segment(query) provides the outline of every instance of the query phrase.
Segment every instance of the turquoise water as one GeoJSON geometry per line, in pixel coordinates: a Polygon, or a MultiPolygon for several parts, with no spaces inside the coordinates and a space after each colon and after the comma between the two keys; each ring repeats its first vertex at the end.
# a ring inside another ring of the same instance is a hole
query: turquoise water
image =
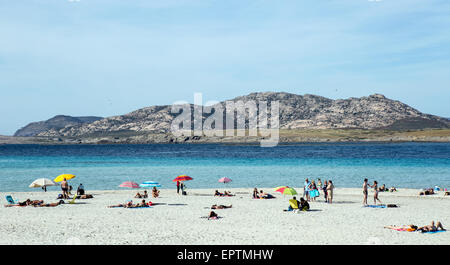
{"type": "MultiPolygon", "coordinates": [[[[400,143],[378,144],[371,143],[315,144],[282,145],[271,148],[264,148],[257,146],[247,146],[204,144],[195,145],[171,144],[139,145],[70,145],[66,146],[10,145],[0,146],[0,191],[30,191],[29,185],[33,180],[43,177],[52,179],[60,174],[69,173],[78,176],[69,182],[75,189],[80,182],[88,189],[118,189],[118,185],[124,181],[130,180],[139,183],[151,180],[160,182],[163,188],[174,188],[173,178],[184,173],[195,179],[186,183],[188,188],[208,188],[239,187],[273,187],[282,185],[301,186],[306,177],[312,178],[331,179],[336,187],[360,187],[365,176],[371,181],[376,180],[381,184],[406,188],[421,188],[437,186],[450,188],[450,143],[400,143]],[[218,179],[225,176],[231,178],[233,182],[226,184],[217,183],[218,179]]],[[[58,190],[58,187],[49,187],[49,190],[58,190]]]]}

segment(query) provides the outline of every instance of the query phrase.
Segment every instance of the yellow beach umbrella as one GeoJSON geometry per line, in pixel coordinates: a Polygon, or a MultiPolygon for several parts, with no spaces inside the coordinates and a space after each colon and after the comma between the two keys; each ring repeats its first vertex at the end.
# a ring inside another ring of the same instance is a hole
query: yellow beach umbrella
{"type": "Polygon", "coordinates": [[[54,179],[54,182],[60,182],[64,180],[64,177],[67,181],[68,180],[75,178],[75,175],[69,174],[64,174],[60,175],[54,179]]]}

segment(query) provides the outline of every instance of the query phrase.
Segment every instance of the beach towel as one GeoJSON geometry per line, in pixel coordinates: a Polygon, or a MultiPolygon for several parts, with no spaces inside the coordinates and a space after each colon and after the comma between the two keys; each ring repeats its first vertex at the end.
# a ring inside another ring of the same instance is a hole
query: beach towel
{"type": "Polygon", "coordinates": [[[446,232],[446,230],[437,230],[437,231],[423,232],[425,234],[433,234],[442,232],[446,232]]]}
{"type": "Polygon", "coordinates": [[[386,205],[366,205],[362,207],[378,208],[386,208],[386,205]]]}
{"type": "Polygon", "coordinates": [[[311,198],[319,197],[319,195],[320,195],[318,190],[314,189],[316,190],[311,190],[309,193],[311,198]]]}

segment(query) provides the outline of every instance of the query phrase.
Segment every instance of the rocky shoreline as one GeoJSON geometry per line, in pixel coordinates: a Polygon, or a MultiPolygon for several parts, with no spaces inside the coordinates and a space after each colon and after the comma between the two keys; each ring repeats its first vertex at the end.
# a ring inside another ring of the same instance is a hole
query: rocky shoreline
{"type": "MultiPolygon", "coordinates": [[[[450,129],[435,129],[415,130],[399,131],[377,130],[362,130],[358,129],[334,130],[281,130],[279,137],[279,144],[306,143],[330,143],[335,142],[339,143],[346,142],[450,142],[450,129]]],[[[27,137],[0,136],[0,144],[42,144],[46,145],[71,144],[206,144],[210,143],[229,144],[258,144],[263,140],[268,138],[245,136],[241,137],[233,136],[220,137],[214,136],[182,136],[176,137],[169,133],[146,133],[142,134],[121,136],[119,135],[109,135],[85,137],[45,137],[41,136],[27,137]]]]}

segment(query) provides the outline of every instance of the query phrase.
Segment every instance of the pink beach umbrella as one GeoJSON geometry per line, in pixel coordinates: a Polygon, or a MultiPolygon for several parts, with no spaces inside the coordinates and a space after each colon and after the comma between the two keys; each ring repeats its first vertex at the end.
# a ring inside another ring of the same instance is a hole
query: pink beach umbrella
{"type": "Polygon", "coordinates": [[[227,183],[233,181],[229,178],[225,177],[221,178],[218,180],[218,181],[222,183],[227,183]]]}
{"type": "Polygon", "coordinates": [[[131,181],[127,181],[123,182],[123,183],[119,185],[119,187],[130,188],[140,188],[139,184],[131,181]]]}

